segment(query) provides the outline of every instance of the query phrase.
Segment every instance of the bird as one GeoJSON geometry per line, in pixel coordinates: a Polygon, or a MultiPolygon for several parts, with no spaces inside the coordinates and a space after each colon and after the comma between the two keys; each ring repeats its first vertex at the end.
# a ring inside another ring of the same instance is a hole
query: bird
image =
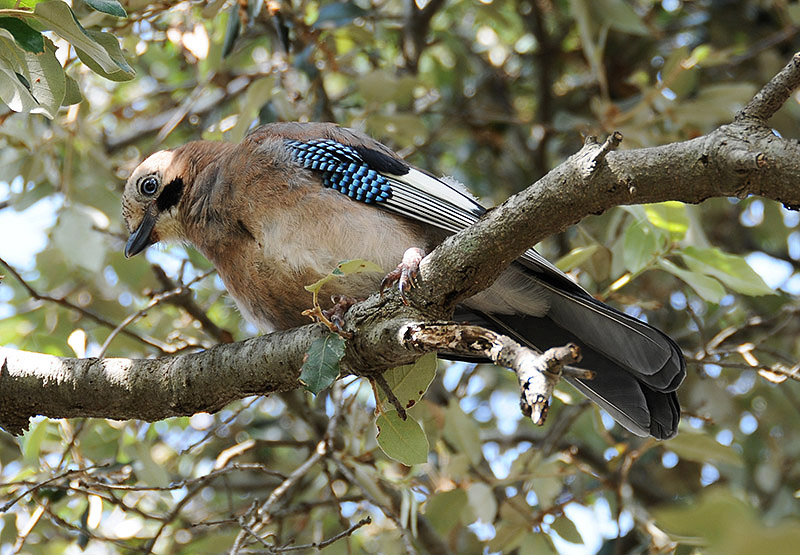
{"type": "MultiPolygon", "coordinates": [[[[464,187],[409,164],[392,150],[358,130],[320,122],[274,122],[255,128],[239,143],[200,140],[149,155],[127,178],[122,197],[122,215],[130,235],[123,251],[128,258],[159,242],[189,242],[213,264],[244,318],[265,332],[291,328],[309,322],[302,314],[311,302],[304,286],[314,283],[346,259],[367,259],[398,279],[397,268],[414,271],[402,265],[412,252],[412,264],[446,238],[477,221],[487,211],[464,187]]],[[[595,372],[595,379],[565,378],[634,435],[667,440],[677,433],[681,409],[676,391],[687,373],[681,348],[663,332],[598,300],[531,248],[511,264],[490,287],[464,301],[457,309],[458,316],[504,333],[537,350],[573,342],[581,346],[582,366],[595,372]]],[[[326,285],[330,294],[363,299],[377,290],[383,280],[380,271],[347,275],[326,285]]],[[[399,275],[401,289],[414,276],[399,275]]]]}

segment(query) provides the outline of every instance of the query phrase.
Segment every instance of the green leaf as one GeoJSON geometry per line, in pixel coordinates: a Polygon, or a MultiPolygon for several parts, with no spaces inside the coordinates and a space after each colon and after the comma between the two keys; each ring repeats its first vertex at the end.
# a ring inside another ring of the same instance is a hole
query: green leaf
{"type": "Polygon", "coordinates": [[[583,544],[583,540],[574,523],[568,518],[562,515],[554,520],[554,522],[550,525],[552,529],[556,531],[560,537],[569,542],[577,544],[583,544]]]}
{"type": "Polygon", "coordinates": [[[375,422],[378,429],[377,442],[380,447],[387,456],[405,465],[410,466],[427,462],[429,445],[426,437],[418,422],[409,416],[404,422],[395,410],[382,413],[375,422]]]}
{"type": "Polygon", "coordinates": [[[549,538],[549,536],[543,533],[531,532],[529,531],[525,533],[524,538],[518,547],[518,555],[543,555],[553,553],[554,555],[557,551],[552,544],[549,538]]]}
{"type": "Polygon", "coordinates": [[[654,228],[649,223],[636,222],[626,230],[624,238],[624,247],[623,256],[626,268],[632,273],[636,273],[642,270],[650,263],[658,249],[659,237],[654,228]]]}
{"type": "Polygon", "coordinates": [[[708,129],[721,123],[727,122],[746,104],[756,91],[756,87],[750,83],[721,83],[702,87],[692,99],[678,104],[672,114],[673,123],[680,128],[687,126],[702,129],[708,129]]]}
{"type": "Polygon", "coordinates": [[[43,40],[44,52],[37,54],[22,50],[17,47],[9,31],[0,28],[0,71],[6,76],[0,80],[0,97],[15,111],[43,114],[52,119],[60,106],[65,93],[65,78],[62,66],[55,56],[55,47],[49,39],[43,40]]]}
{"type": "Polygon", "coordinates": [[[685,205],[683,203],[675,201],[668,201],[660,203],[645,205],[645,212],[649,221],[658,228],[668,231],[672,239],[676,241],[682,239],[688,230],[689,224],[689,220],[685,205]]]}
{"type": "MultiPolygon", "coordinates": [[[[69,42],[76,50],[80,58],[85,64],[93,69],[97,67],[101,68],[105,75],[120,73],[133,72],[129,67],[120,66],[104,46],[98,43],[80,24],[69,6],[61,0],[50,0],[36,4],[33,15],[37,21],[69,42]],[[94,67],[86,61],[88,60],[93,63],[94,67]]],[[[106,33],[101,33],[94,31],[95,35],[109,35],[106,33]]],[[[118,50],[117,39],[113,39],[118,50]]],[[[132,78],[132,74],[126,79],[119,79],[124,80],[132,78]]]]}
{"type": "Polygon", "coordinates": [[[152,487],[165,487],[169,485],[171,481],[169,475],[163,465],[157,463],[152,457],[151,452],[152,446],[148,443],[137,442],[132,446],[135,451],[135,459],[137,463],[136,475],[145,484],[152,487]]]}
{"type": "Polygon", "coordinates": [[[690,66],[687,70],[686,60],[691,57],[688,46],[682,46],[682,47],[674,49],[666,59],[661,71],[663,78],[663,84],[676,94],[680,100],[695,90],[698,79],[698,69],[696,65],[690,66]]]}
{"type": "Polygon", "coordinates": [[[339,362],[344,355],[345,339],[332,332],[327,335],[314,341],[307,352],[307,358],[301,369],[300,380],[309,391],[316,394],[333,383],[339,374],[339,362]]]}
{"type": "MultiPolygon", "coordinates": [[[[435,353],[429,353],[419,358],[415,363],[393,368],[384,372],[383,376],[392,391],[404,408],[409,409],[417,403],[422,397],[435,377],[437,365],[437,358],[435,353]]],[[[386,401],[385,393],[379,389],[379,395],[382,402],[386,401]]]]}
{"type": "Polygon", "coordinates": [[[755,296],[773,294],[773,290],[769,288],[760,276],[751,268],[743,257],[726,253],[716,248],[699,248],[690,246],[682,249],[681,254],[687,266],[693,271],[714,277],[733,290],[746,295],[755,296]]]}
{"type": "Polygon", "coordinates": [[[432,495],[425,504],[424,509],[426,518],[438,533],[445,536],[461,521],[461,515],[465,507],[469,506],[467,495],[463,489],[453,489],[453,490],[441,492],[432,495]]]}
{"type": "Polygon", "coordinates": [[[97,11],[121,18],[126,18],[127,14],[125,10],[117,0],[85,0],[86,4],[97,11]]]}
{"type": "Polygon", "coordinates": [[[26,51],[25,56],[31,80],[31,93],[39,104],[38,108],[31,113],[41,113],[50,118],[54,118],[63,101],[66,91],[66,78],[63,68],[55,55],[56,49],[52,42],[48,39],[44,41],[46,51],[38,55],[26,51]]]}
{"type": "Polygon", "coordinates": [[[24,461],[29,464],[33,464],[38,462],[40,455],[42,444],[46,437],[49,420],[43,418],[41,421],[30,424],[29,428],[25,431],[19,440],[24,461]]]}
{"type": "Polygon", "coordinates": [[[580,266],[594,255],[601,247],[597,244],[587,246],[579,247],[572,250],[555,263],[556,267],[565,272],[568,272],[573,269],[580,266]]]}
{"type": "Polygon", "coordinates": [[[65,73],[65,95],[62,101],[62,106],[67,106],[79,103],[83,100],[82,94],[76,81],[71,77],[65,73]]]}
{"type": "Polygon", "coordinates": [[[340,276],[356,273],[367,272],[382,272],[382,269],[376,264],[372,262],[360,259],[346,260],[341,262],[333,269],[331,273],[320,279],[316,282],[310,285],[303,287],[308,291],[314,293],[318,293],[327,282],[340,276]]]}
{"type": "Polygon", "coordinates": [[[661,259],[658,264],[660,268],[674,275],[686,283],[702,298],[708,302],[718,304],[726,293],[724,287],[719,281],[712,277],[695,272],[683,269],[666,259],[661,259]]]}
{"type": "Polygon", "coordinates": [[[668,449],[672,451],[682,458],[700,463],[723,464],[739,467],[743,465],[743,458],[733,447],[720,444],[713,436],[692,432],[682,428],[681,433],[664,445],[668,449]]]}
{"type": "Polygon", "coordinates": [[[15,544],[17,540],[18,530],[16,522],[17,520],[17,514],[10,512],[2,516],[2,531],[0,531],[0,545],[5,545],[10,546],[15,544]]]}
{"type": "Polygon", "coordinates": [[[316,29],[326,29],[338,27],[348,24],[358,17],[362,17],[369,12],[351,2],[338,2],[323,5],[319,9],[318,16],[312,27],[316,29]]]}
{"type": "Polygon", "coordinates": [[[102,46],[116,65],[115,71],[108,72],[87,53],[76,46],[76,51],[81,60],[96,73],[112,81],[121,82],[131,80],[135,76],[135,72],[125,58],[119,46],[117,39],[109,33],[90,30],[86,32],[98,43],[102,46]]]}
{"type": "Polygon", "coordinates": [[[557,552],[548,542],[548,536],[541,532],[532,532],[530,524],[525,515],[516,509],[525,499],[518,495],[501,504],[499,512],[499,517],[495,523],[496,535],[489,543],[489,549],[493,552],[509,553],[518,550],[522,553],[541,555],[557,552]]]}
{"type": "Polygon", "coordinates": [[[12,17],[0,17],[0,27],[9,31],[17,43],[23,48],[29,52],[36,53],[40,53],[44,51],[44,39],[40,32],[36,31],[20,19],[12,17]]]}
{"type": "Polygon", "coordinates": [[[496,516],[498,507],[496,498],[490,486],[483,483],[478,482],[470,485],[467,491],[469,503],[477,518],[486,523],[493,523],[496,516]]]}
{"type": "Polygon", "coordinates": [[[226,58],[233,50],[237,39],[240,33],[241,21],[239,15],[239,6],[238,2],[234,2],[231,6],[229,11],[225,34],[223,42],[222,53],[222,58],[226,58]]]}
{"type": "Polygon", "coordinates": [[[402,105],[413,99],[413,90],[419,83],[417,78],[410,76],[399,77],[388,71],[376,71],[370,72],[358,79],[356,85],[359,92],[369,104],[382,105],[389,102],[395,102],[402,105]]]}
{"type": "MultiPolygon", "coordinates": [[[[690,538],[697,539],[704,538],[713,542],[720,539],[736,527],[752,528],[755,523],[753,509],[724,489],[718,486],[706,491],[699,500],[695,500],[689,505],[674,504],[655,509],[651,512],[658,526],[671,536],[679,535],[684,536],[684,541],[690,538]]],[[[692,543],[701,543],[697,541],[692,543]]]]}
{"type": "Polygon", "coordinates": [[[41,0],[0,0],[0,9],[28,9],[32,10],[35,6],[41,0]]]}
{"type": "Polygon", "coordinates": [[[650,31],[639,16],[630,5],[623,0],[594,0],[591,4],[592,12],[597,16],[599,21],[603,21],[613,28],[628,33],[638,35],[648,35],[650,31]]]}
{"type": "MultiPolygon", "coordinates": [[[[529,480],[530,489],[535,492],[538,500],[538,506],[542,508],[548,508],[552,506],[556,498],[564,490],[564,479],[560,476],[546,476],[536,477],[529,480]]],[[[540,473],[537,469],[537,475],[540,473]]]]}
{"type": "Polygon", "coordinates": [[[248,0],[247,5],[247,13],[249,18],[252,19],[256,18],[260,13],[263,6],[263,0],[248,0]]]}
{"type": "Polygon", "coordinates": [[[96,209],[88,207],[72,206],[62,210],[52,237],[53,244],[63,252],[64,258],[72,264],[82,267],[90,272],[99,272],[105,263],[107,243],[99,232],[93,229],[95,223],[94,218],[98,216],[96,209]]]}
{"type": "Polygon", "coordinates": [[[367,260],[359,259],[353,259],[340,262],[332,273],[339,275],[344,275],[355,274],[365,272],[380,272],[383,270],[375,263],[367,260]]]}
{"type": "Polygon", "coordinates": [[[6,48],[2,40],[2,36],[0,33],[0,98],[12,111],[19,112],[31,112],[38,108],[38,103],[31,93],[28,80],[16,70],[20,67],[12,64],[4,57],[2,50],[6,48]]]}
{"type": "Polygon", "coordinates": [[[479,430],[474,420],[465,414],[460,407],[457,399],[451,398],[445,413],[445,424],[443,432],[445,438],[457,451],[465,454],[469,457],[472,464],[478,464],[482,458],[481,444],[479,436],[479,430]]]}

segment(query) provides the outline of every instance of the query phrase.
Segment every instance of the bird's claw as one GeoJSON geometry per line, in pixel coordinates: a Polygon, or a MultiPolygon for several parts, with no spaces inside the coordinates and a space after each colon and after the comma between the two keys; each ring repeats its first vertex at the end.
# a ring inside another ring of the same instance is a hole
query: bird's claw
{"type": "Polygon", "coordinates": [[[419,270],[420,264],[425,255],[424,251],[419,248],[413,247],[406,250],[400,263],[397,267],[386,275],[382,281],[380,287],[381,296],[385,289],[397,284],[401,299],[405,305],[409,305],[406,295],[408,291],[417,285],[416,281],[419,274],[419,270]]]}
{"type": "Polygon", "coordinates": [[[342,295],[335,295],[330,298],[334,304],[329,308],[322,311],[322,316],[330,323],[329,328],[337,333],[344,334],[344,315],[354,304],[358,302],[358,299],[342,295]]]}

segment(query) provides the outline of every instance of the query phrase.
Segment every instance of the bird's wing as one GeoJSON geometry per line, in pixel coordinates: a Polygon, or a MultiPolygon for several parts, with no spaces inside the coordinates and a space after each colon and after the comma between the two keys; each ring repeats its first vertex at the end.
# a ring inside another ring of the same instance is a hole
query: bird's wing
{"type": "MultiPolygon", "coordinates": [[[[475,198],[458,188],[421,170],[409,165],[381,144],[357,132],[323,124],[313,124],[324,138],[301,137],[283,139],[295,160],[304,167],[321,172],[324,185],[365,203],[373,203],[381,208],[414,220],[420,221],[454,234],[475,222],[487,211],[475,198]],[[348,142],[338,140],[345,131],[348,142]]],[[[522,255],[528,269],[543,274],[544,279],[554,287],[579,294],[589,295],[565,274],[531,248],[522,255]]],[[[296,126],[300,124],[278,124],[283,132],[285,125],[296,126]]]]}

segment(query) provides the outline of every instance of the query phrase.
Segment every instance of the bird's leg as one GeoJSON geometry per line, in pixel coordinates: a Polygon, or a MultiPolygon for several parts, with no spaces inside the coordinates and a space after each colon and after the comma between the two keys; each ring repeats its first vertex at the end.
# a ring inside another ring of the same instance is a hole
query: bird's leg
{"type": "Polygon", "coordinates": [[[322,316],[330,322],[336,329],[330,328],[334,331],[341,333],[343,330],[345,313],[355,304],[360,300],[358,299],[342,295],[333,295],[331,299],[334,304],[328,309],[322,310],[322,316]]]}
{"type": "Polygon", "coordinates": [[[402,260],[395,269],[388,273],[382,281],[380,287],[381,295],[387,287],[397,284],[403,304],[409,305],[405,293],[416,285],[415,281],[418,275],[420,264],[426,253],[422,249],[415,247],[411,247],[405,251],[402,260]]]}

